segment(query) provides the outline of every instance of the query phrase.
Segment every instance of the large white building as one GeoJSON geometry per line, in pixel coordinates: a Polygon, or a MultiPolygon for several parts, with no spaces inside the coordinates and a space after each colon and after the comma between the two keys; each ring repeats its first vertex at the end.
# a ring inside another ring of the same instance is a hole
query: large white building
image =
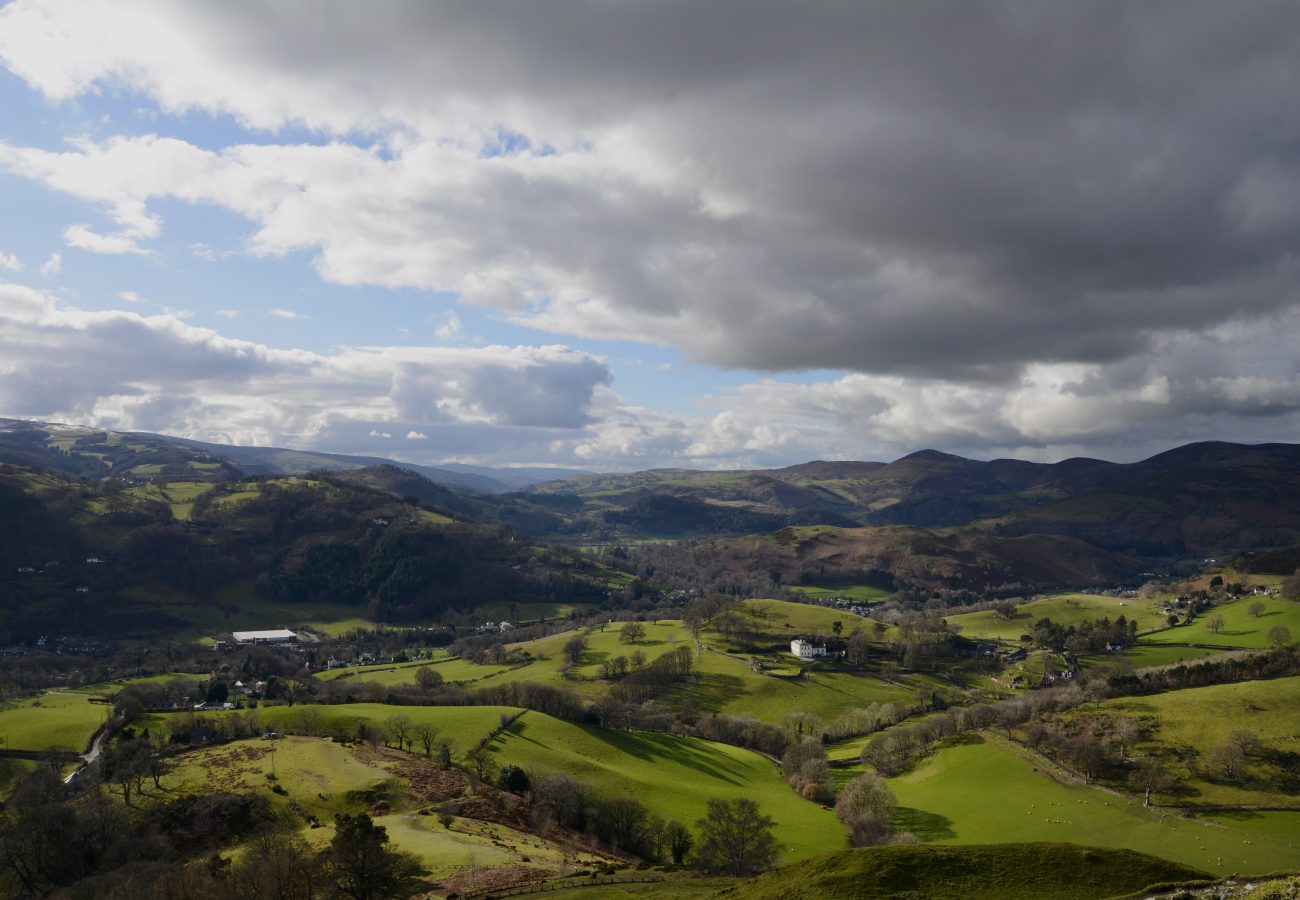
{"type": "Polygon", "coordinates": [[[297,641],[299,635],[287,629],[275,629],[273,630],[245,631],[237,631],[232,633],[233,641],[238,644],[254,644],[285,643],[297,641]]]}
{"type": "Polygon", "coordinates": [[[791,653],[801,660],[810,660],[816,657],[823,657],[827,655],[827,647],[815,645],[808,641],[801,639],[796,639],[791,642],[791,653]]]}

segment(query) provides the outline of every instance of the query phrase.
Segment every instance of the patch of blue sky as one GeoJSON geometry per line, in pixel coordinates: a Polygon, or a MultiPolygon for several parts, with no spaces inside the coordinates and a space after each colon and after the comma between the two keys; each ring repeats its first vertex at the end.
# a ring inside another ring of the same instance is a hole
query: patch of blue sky
{"type": "MultiPolygon", "coordinates": [[[[26,275],[31,276],[53,252],[65,250],[63,233],[68,224],[87,221],[88,210],[85,203],[62,193],[54,192],[35,182],[0,169],[0,237],[0,251],[18,256],[24,265],[26,275]]],[[[39,287],[39,279],[27,278],[24,282],[39,287]]],[[[10,279],[12,273],[0,269],[0,275],[10,279]]]]}

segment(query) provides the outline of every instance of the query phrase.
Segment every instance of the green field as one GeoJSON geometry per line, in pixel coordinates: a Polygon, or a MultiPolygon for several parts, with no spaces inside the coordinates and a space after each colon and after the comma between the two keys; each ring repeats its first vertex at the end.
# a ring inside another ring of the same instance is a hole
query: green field
{"type": "Polygon", "coordinates": [[[705,814],[708,798],[750,798],[778,822],[776,833],[787,861],[845,846],[844,832],[835,814],[797,796],[784,780],[774,763],[753,751],[698,739],[648,732],[621,732],[571,724],[529,711],[490,745],[501,764],[516,763],[533,776],[547,772],[563,772],[610,795],[628,795],[640,800],[653,811],[693,827],[696,820],[705,814]]]}
{"type": "Polygon", "coordinates": [[[498,665],[478,665],[458,657],[415,661],[405,663],[342,667],[321,672],[316,676],[319,680],[330,681],[345,678],[350,681],[385,685],[414,684],[418,668],[430,667],[441,675],[445,682],[468,682],[510,670],[510,666],[498,665]]]}
{"type": "Polygon", "coordinates": [[[864,584],[832,584],[823,586],[805,585],[786,585],[787,588],[811,599],[836,599],[840,598],[861,603],[877,603],[889,598],[892,592],[882,588],[864,584]]]}
{"type": "Polygon", "coordinates": [[[1141,804],[1104,790],[1050,777],[1040,758],[1031,759],[998,739],[948,746],[908,773],[888,780],[899,804],[898,827],[910,829],[927,842],[947,844],[1007,843],[1043,840],[1132,849],[1222,875],[1227,873],[1258,874],[1300,868],[1300,813],[1278,813],[1265,820],[1266,826],[1246,824],[1224,815],[1188,820],[1166,812],[1142,809],[1141,804]]]}
{"type": "MultiPolygon", "coordinates": [[[[271,741],[252,739],[196,751],[182,757],[182,765],[163,780],[166,789],[173,792],[203,792],[219,782],[225,789],[262,793],[275,804],[292,803],[298,817],[307,812],[320,822],[321,827],[303,831],[301,835],[310,845],[322,850],[333,836],[333,814],[367,808],[376,796],[388,797],[399,808],[389,814],[375,816],[375,822],[386,827],[393,844],[420,857],[435,878],[445,877],[466,869],[520,864],[525,855],[532,865],[558,866],[562,850],[554,845],[506,826],[475,820],[457,819],[448,830],[433,817],[404,808],[400,787],[403,781],[385,769],[361,760],[353,749],[322,738],[288,737],[271,741]],[[271,790],[273,784],[285,790],[284,800],[278,800],[271,790]]],[[[584,853],[577,862],[590,861],[584,853]]]]}
{"type": "Polygon", "coordinates": [[[209,719],[238,714],[255,717],[261,728],[286,730],[295,733],[309,730],[319,734],[341,731],[352,737],[356,736],[360,724],[364,723],[382,728],[386,720],[395,715],[406,715],[414,725],[429,724],[440,728],[439,741],[447,740],[455,753],[463,753],[499,724],[502,715],[517,712],[513,708],[494,706],[435,707],[423,706],[400,706],[375,703],[352,703],[335,705],[300,704],[293,706],[263,706],[255,710],[231,711],[162,713],[145,716],[136,724],[140,727],[154,727],[171,718],[186,716],[209,719]]]}
{"type": "Polygon", "coordinates": [[[1279,597],[1262,597],[1248,596],[1217,606],[1198,615],[1192,624],[1173,628],[1145,639],[1154,643],[1187,643],[1246,648],[1263,648],[1269,646],[1268,633],[1273,627],[1282,626],[1290,630],[1291,642],[1300,641],[1300,602],[1286,600],[1279,597]],[[1249,607],[1256,602],[1264,604],[1264,613],[1258,617],[1250,616],[1249,607]],[[1209,622],[1217,616],[1222,618],[1223,626],[1217,633],[1210,631],[1209,622]]]}
{"type": "Polygon", "coordinates": [[[1136,668],[1140,668],[1193,661],[1213,656],[1222,656],[1232,652],[1208,648],[1188,647],[1171,644],[1150,643],[1144,640],[1119,653],[1087,658],[1082,662],[1085,667],[1107,659],[1120,658],[1128,660],[1136,668]]]}
{"type": "MultiPolygon", "coordinates": [[[[1234,730],[1250,730],[1269,748],[1293,752],[1300,739],[1300,676],[1190,688],[1148,696],[1117,698],[1103,702],[1097,711],[1108,715],[1127,716],[1151,728],[1151,740],[1138,746],[1136,753],[1163,751],[1164,755],[1185,757],[1188,748],[1203,756],[1215,746],[1226,742],[1234,730]]],[[[1194,794],[1162,799],[1178,805],[1255,805],[1300,807],[1300,796],[1263,790],[1261,785],[1236,785],[1215,783],[1195,776],[1182,782],[1194,794]]]]}
{"type": "MultiPolygon", "coordinates": [[[[896,684],[873,676],[841,670],[826,662],[811,665],[802,679],[753,669],[748,654],[721,652],[730,643],[711,631],[703,633],[705,652],[696,655],[698,678],[675,689],[668,699],[677,709],[749,715],[774,724],[791,711],[808,711],[827,721],[851,709],[864,707],[874,702],[914,701],[918,690],[939,685],[931,676],[909,675],[896,684]]],[[[590,700],[606,694],[610,685],[599,678],[601,661],[617,656],[629,656],[639,649],[650,661],[680,645],[692,646],[691,634],[679,620],[670,620],[644,624],[647,638],[634,645],[620,642],[621,623],[612,623],[587,635],[588,646],[581,662],[566,679],[561,672],[564,645],[580,632],[566,632],[512,647],[529,653],[538,658],[528,665],[485,678],[479,684],[486,686],[511,682],[531,681],[569,688],[590,700]]],[[[745,601],[755,622],[778,630],[790,625],[802,625],[805,633],[831,634],[831,621],[845,619],[845,633],[855,617],[814,606],[773,600],[745,601]]],[[[793,658],[784,651],[759,658],[764,665],[780,665],[776,671],[798,672],[793,658]]]]}
{"type": "Polygon", "coordinates": [[[80,752],[85,750],[93,734],[111,711],[111,706],[90,703],[90,695],[58,692],[45,694],[37,698],[15,702],[0,707],[0,744],[9,749],[44,750],[54,748],[65,748],[80,752]]]}
{"type": "Polygon", "coordinates": [[[1086,620],[1098,621],[1108,617],[1113,623],[1121,614],[1131,621],[1137,620],[1139,634],[1166,626],[1166,616],[1162,611],[1163,601],[1147,600],[1132,597],[1120,598],[1089,594],[1067,593],[1035,600],[1019,605],[1009,620],[993,610],[988,610],[945,617],[948,623],[959,627],[961,636],[977,639],[988,639],[1015,642],[1031,630],[1034,623],[1046,617],[1063,626],[1077,625],[1086,620]]]}
{"type": "MultiPolygon", "coordinates": [[[[840,622],[842,636],[846,637],[856,628],[871,636],[874,622],[843,610],[809,604],[770,599],[749,599],[733,607],[733,614],[748,627],[762,634],[786,639],[797,636],[834,636],[834,622],[840,622]]],[[[886,638],[897,631],[891,625],[885,632],[886,638]]]]}
{"type": "Polygon", "coordinates": [[[1204,871],[1129,851],[1079,847],[1066,844],[1019,843],[974,847],[902,846],[857,849],[820,857],[760,877],[744,885],[743,896],[757,900],[856,900],[868,898],[908,898],[912,900],[966,900],[983,896],[1000,900],[1095,900],[1133,893],[1153,884],[1209,879],[1204,871]]]}

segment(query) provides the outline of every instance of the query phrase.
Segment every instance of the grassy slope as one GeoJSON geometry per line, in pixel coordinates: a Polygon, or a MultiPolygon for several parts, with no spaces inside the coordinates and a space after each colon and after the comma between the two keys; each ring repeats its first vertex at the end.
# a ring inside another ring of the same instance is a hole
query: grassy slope
{"type": "Polygon", "coordinates": [[[415,684],[418,668],[429,667],[442,676],[445,682],[469,682],[510,670],[510,666],[494,665],[477,665],[467,660],[456,657],[403,663],[345,667],[321,672],[316,677],[321,680],[328,681],[344,678],[351,682],[375,683],[384,685],[415,684]]]}
{"type": "MultiPolygon", "coordinates": [[[[1227,740],[1233,730],[1243,729],[1252,731],[1268,746],[1283,750],[1293,750],[1300,735],[1300,676],[1184,689],[1150,696],[1112,699],[1101,704],[1100,710],[1110,714],[1128,716],[1153,727],[1152,741],[1137,748],[1139,753],[1159,745],[1168,750],[1192,748],[1202,755],[1227,740]]],[[[1198,793],[1195,797],[1178,797],[1177,804],[1300,806],[1300,797],[1215,783],[1194,777],[1186,784],[1198,793]]]]}
{"type": "MultiPolygon", "coordinates": [[[[1210,656],[1225,655],[1234,652],[1205,648],[1189,647],[1140,641],[1135,646],[1121,652],[1117,657],[1128,660],[1135,668],[1140,668],[1199,660],[1210,656]]],[[[1085,658],[1081,663],[1086,667],[1096,662],[1115,657],[1115,653],[1102,656],[1085,658]]]]}
{"type": "MultiPolygon", "coordinates": [[[[365,808],[367,802],[347,795],[352,791],[365,792],[393,778],[387,771],[360,761],[351,749],[324,739],[292,736],[275,741],[247,740],[186,754],[181,767],[165,779],[168,790],[202,792],[219,783],[231,790],[262,792],[276,804],[284,803],[269,791],[272,783],[281,786],[295,805],[317,817],[323,827],[302,831],[300,835],[315,847],[324,848],[334,836],[333,814],[365,808]],[[274,781],[269,779],[274,749],[274,781]]],[[[558,867],[562,850],[553,844],[502,825],[459,819],[447,830],[433,818],[404,810],[374,818],[376,823],[386,827],[393,844],[419,856],[435,877],[444,877],[468,868],[518,865],[525,854],[534,864],[558,867]]]]}
{"type": "MultiPolygon", "coordinates": [[[[807,678],[800,680],[752,671],[748,654],[727,654],[710,649],[696,657],[701,678],[678,689],[671,700],[679,707],[690,706],[700,711],[750,715],[774,723],[791,711],[809,711],[828,721],[848,710],[879,702],[913,700],[916,689],[929,683],[924,677],[911,677],[906,684],[892,684],[867,675],[854,674],[821,664],[812,667],[807,678]]],[[[649,661],[691,641],[689,631],[677,620],[645,624],[647,638],[634,645],[619,641],[620,622],[588,634],[588,646],[581,664],[574,669],[575,679],[561,676],[562,647],[579,632],[567,632],[517,646],[540,658],[533,663],[481,680],[480,685],[530,681],[567,687],[590,699],[606,694],[609,684],[598,679],[601,660],[641,650],[649,661]]],[[[787,621],[796,632],[830,635],[832,621],[843,620],[846,634],[854,623],[854,616],[814,606],[771,600],[761,600],[742,603],[770,612],[770,618],[754,617],[759,627],[767,623],[774,632],[786,630],[787,621]]],[[[729,643],[713,633],[704,634],[706,648],[723,648],[729,643]]],[[[781,652],[773,661],[791,663],[789,655],[781,652]]]]}
{"type": "Polygon", "coordinates": [[[757,900],[791,900],[804,897],[831,900],[877,897],[904,898],[947,898],[996,897],[1000,900],[1029,900],[1105,898],[1136,891],[1154,883],[1209,878],[1205,872],[1128,850],[1090,849],[1063,844],[1020,843],[1001,846],[949,847],[902,846],[852,850],[812,859],[759,878],[739,888],[738,895],[757,900]]]}
{"type": "Polygon", "coordinates": [[[1086,620],[1117,619],[1121,614],[1130,620],[1137,619],[1139,632],[1144,632],[1165,626],[1165,617],[1161,610],[1162,602],[1132,598],[1116,598],[1098,595],[1071,593],[1031,601],[1018,607],[1011,619],[1007,620],[991,610],[951,616],[946,618],[950,624],[960,626],[960,634],[968,638],[1018,641],[1021,635],[1031,631],[1033,623],[1046,617],[1063,626],[1076,625],[1086,620]]]}
{"type": "Polygon", "coordinates": [[[1263,648],[1269,646],[1267,632],[1278,625],[1289,628],[1293,642],[1300,639],[1300,603],[1276,597],[1244,597],[1212,609],[1198,616],[1191,625],[1178,627],[1150,636],[1147,640],[1154,643],[1196,643],[1245,648],[1263,648]],[[1223,628],[1217,633],[1210,631],[1208,623],[1214,616],[1221,616],[1224,622],[1223,628]],[[1266,607],[1264,613],[1257,618],[1250,615],[1248,608],[1258,601],[1266,607]]]}
{"type": "Polygon", "coordinates": [[[83,751],[111,708],[90,703],[87,695],[67,693],[49,693],[34,699],[20,701],[0,708],[0,740],[7,749],[41,750],[60,747],[83,751]]]}
{"type": "Polygon", "coordinates": [[[565,772],[608,793],[635,796],[654,811],[694,827],[695,820],[705,815],[708,798],[751,798],[779,823],[776,833],[787,861],[845,846],[845,837],[835,814],[797,796],[784,781],[774,763],[756,753],[729,745],[650,732],[619,732],[570,724],[530,711],[490,745],[501,763],[515,763],[533,775],[544,772],[565,772]]]}
{"type": "MultiPolygon", "coordinates": [[[[900,806],[899,825],[914,831],[926,841],[945,844],[1008,843],[1043,840],[1132,849],[1216,873],[1263,873],[1300,867],[1300,844],[1245,828],[1228,818],[1185,819],[1141,808],[1141,804],[1100,789],[1052,780],[1016,751],[993,741],[949,746],[908,773],[889,780],[900,806]]],[[[1300,830],[1300,815],[1281,813],[1290,818],[1292,836],[1300,830]]]]}
{"type": "Polygon", "coordinates": [[[803,585],[787,585],[788,588],[812,599],[830,599],[843,598],[848,600],[869,603],[879,602],[888,598],[892,592],[886,589],[864,584],[845,584],[837,583],[823,586],[803,585]]]}

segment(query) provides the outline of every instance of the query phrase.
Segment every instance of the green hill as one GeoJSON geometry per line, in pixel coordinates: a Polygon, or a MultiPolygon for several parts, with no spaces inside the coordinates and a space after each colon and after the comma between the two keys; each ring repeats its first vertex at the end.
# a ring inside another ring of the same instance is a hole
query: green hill
{"type": "Polygon", "coordinates": [[[718,894],[762,900],[893,898],[936,900],[996,897],[1000,900],[1085,900],[1133,893],[1156,883],[1211,879],[1207,873],[1130,850],[1080,847],[1068,844],[1025,843],[996,846],[940,847],[926,846],[899,846],[849,850],[800,862],[718,894]]]}
{"type": "Polygon", "coordinates": [[[785,859],[799,859],[845,845],[844,830],[834,813],[798,796],[785,782],[775,764],[758,753],[733,746],[692,738],[649,732],[615,731],[571,724],[534,712],[527,712],[489,746],[501,764],[516,764],[533,776],[549,772],[568,774],[610,796],[633,796],[655,812],[694,828],[695,820],[705,815],[708,799],[750,798],[777,822],[776,834],[785,859]]]}

